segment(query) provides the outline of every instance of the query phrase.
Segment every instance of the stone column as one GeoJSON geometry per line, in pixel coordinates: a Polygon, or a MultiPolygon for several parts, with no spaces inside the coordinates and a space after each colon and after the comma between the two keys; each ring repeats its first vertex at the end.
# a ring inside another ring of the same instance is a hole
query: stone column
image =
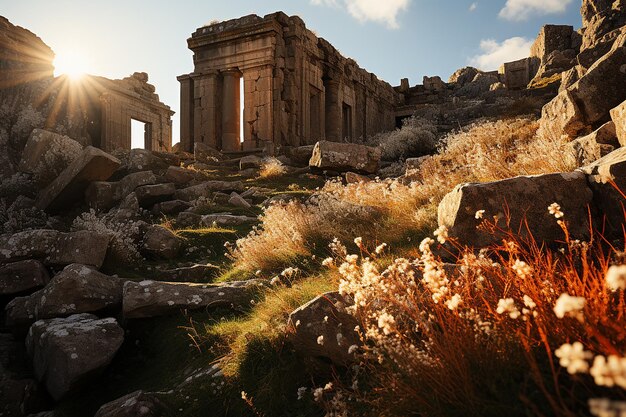
{"type": "Polygon", "coordinates": [[[339,98],[339,93],[340,83],[334,80],[328,80],[324,82],[325,90],[325,120],[326,140],[338,142],[342,141],[342,107],[339,98]]]}
{"type": "Polygon", "coordinates": [[[241,74],[238,70],[234,69],[223,72],[222,109],[222,146],[220,150],[228,152],[237,151],[241,150],[240,135],[240,82],[241,74]]]}
{"type": "Polygon", "coordinates": [[[181,85],[180,104],[180,135],[181,149],[188,152],[193,152],[194,142],[193,134],[194,100],[194,88],[193,81],[189,75],[178,76],[177,78],[181,85]]]}

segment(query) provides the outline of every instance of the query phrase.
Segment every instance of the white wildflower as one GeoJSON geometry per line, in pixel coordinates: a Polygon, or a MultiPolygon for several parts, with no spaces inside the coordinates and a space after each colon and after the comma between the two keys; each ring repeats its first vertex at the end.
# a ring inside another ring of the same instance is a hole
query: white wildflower
{"type": "Polygon", "coordinates": [[[352,354],[356,352],[358,350],[358,346],[356,345],[351,345],[348,350],[348,354],[352,354]]]}
{"type": "Polygon", "coordinates": [[[525,262],[518,259],[517,259],[511,267],[516,274],[522,279],[529,279],[533,271],[532,267],[531,267],[525,262]]]}
{"type": "Polygon", "coordinates": [[[329,267],[333,266],[334,264],[334,259],[331,257],[326,257],[322,262],[322,266],[329,267]]]}
{"type": "Polygon", "coordinates": [[[307,391],[307,387],[299,387],[297,391],[297,399],[301,401],[307,391]]]}
{"type": "Polygon", "coordinates": [[[444,225],[440,225],[437,230],[435,230],[434,234],[437,238],[437,241],[441,244],[445,244],[448,239],[449,239],[448,230],[446,226],[444,225]]]}
{"type": "Polygon", "coordinates": [[[317,344],[318,344],[323,346],[324,344],[324,337],[325,336],[321,335],[319,336],[318,336],[317,340],[317,344]]]}
{"type": "Polygon", "coordinates": [[[395,318],[390,314],[385,311],[382,311],[379,316],[378,319],[378,327],[384,331],[382,332],[386,335],[390,334],[392,331],[392,325],[395,324],[395,318]]]}
{"type": "Polygon", "coordinates": [[[322,399],[323,393],[324,392],[323,388],[316,388],[313,392],[314,399],[317,403],[318,402],[322,399]]]}
{"type": "Polygon", "coordinates": [[[354,239],[354,244],[355,242],[356,246],[362,249],[363,248],[362,237],[358,237],[354,239]]]}
{"type": "Polygon", "coordinates": [[[561,219],[564,215],[564,214],[561,210],[561,209],[560,205],[555,202],[551,204],[548,208],[549,213],[555,217],[557,219],[561,219]]]}
{"type": "Polygon", "coordinates": [[[607,288],[611,291],[615,292],[619,290],[626,290],[626,265],[620,265],[618,266],[614,265],[609,268],[606,274],[605,281],[607,288]]]}
{"type": "Polygon", "coordinates": [[[512,298],[507,298],[505,299],[501,299],[499,300],[496,312],[499,314],[503,314],[508,313],[510,318],[517,319],[521,314],[512,298]]]}
{"type": "Polygon", "coordinates": [[[387,246],[387,244],[385,243],[383,243],[379,245],[375,248],[375,253],[379,255],[384,251],[387,246]]]}
{"type": "Polygon", "coordinates": [[[448,308],[449,309],[453,311],[457,309],[460,304],[462,303],[462,299],[460,295],[456,294],[453,296],[448,300],[445,303],[448,308]]]}
{"type": "Polygon", "coordinates": [[[618,386],[626,390],[626,357],[622,357],[615,355],[611,355],[607,358],[601,355],[599,355],[594,358],[593,364],[590,370],[591,375],[598,386],[604,386],[609,387],[618,386]]]}
{"type": "Polygon", "coordinates": [[[475,214],[475,219],[483,219],[484,213],[485,215],[485,210],[477,210],[475,214]]]}
{"type": "Polygon", "coordinates": [[[571,296],[567,293],[563,293],[557,300],[553,310],[558,318],[563,318],[567,316],[576,318],[582,321],[583,317],[583,309],[585,305],[586,301],[584,297],[579,297],[571,296]]]}
{"type": "Polygon", "coordinates": [[[578,341],[571,344],[564,344],[555,351],[555,355],[561,360],[559,362],[561,366],[565,367],[570,374],[585,373],[589,370],[589,365],[587,361],[593,357],[592,353],[584,350],[584,346],[578,341]]]}

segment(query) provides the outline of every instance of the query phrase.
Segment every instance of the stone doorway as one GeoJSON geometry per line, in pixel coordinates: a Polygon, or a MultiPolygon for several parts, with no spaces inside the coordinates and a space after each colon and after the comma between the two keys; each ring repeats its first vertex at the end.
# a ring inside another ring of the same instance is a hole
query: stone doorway
{"type": "Polygon", "coordinates": [[[135,119],[131,118],[131,149],[137,149],[135,148],[146,149],[151,149],[152,129],[152,124],[135,119]]]}

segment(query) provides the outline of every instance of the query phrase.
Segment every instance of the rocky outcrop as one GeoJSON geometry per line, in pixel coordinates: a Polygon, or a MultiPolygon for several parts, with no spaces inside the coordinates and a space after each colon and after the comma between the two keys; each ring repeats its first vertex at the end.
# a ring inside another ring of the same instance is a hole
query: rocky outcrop
{"type": "Polygon", "coordinates": [[[620,146],[626,146],[626,100],[618,106],[610,111],[611,118],[615,126],[615,133],[619,142],[620,146]]]}
{"type": "Polygon", "coordinates": [[[10,295],[22,293],[34,290],[45,286],[50,279],[48,271],[40,261],[34,260],[24,260],[0,266],[0,295],[10,295]]]}
{"type": "Polygon", "coordinates": [[[0,235],[0,264],[27,259],[37,259],[42,261],[45,265],[63,266],[75,263],[92,265],[98,268],[103,265],[112,236],[88,231],[80,231],[68,233],[45,229],[43,230],[30,230],[11,235],[0,235]]]}
{"type": "Polygon", "coordinates": [[[96,181],[106,181],[120,165],[120,161],[114,157],[99,149],[89,146],[47,187],[41,192],[37,200],[36,205],[39,209],[50,212],[57,212],[74,204],[84,199],[84,192],[91,182],[96,181]]]}
{"type": "Polygon", "coordinates": [[[609,111],[617,106],[626,99],[626,90],[621,86],[626,85],[626,34],[623,34],[615,43],[612,49],[592,66],[579,80],[566,90],[562,91],[556,98],[544,106],[540,123],[540,130],[546,137],[556,140],[562,137],[573,139],[610,120],[609,111]]]}
{"type": "Polygon", "coordinates": [[[352,171],[361,172],[370,174],[378,171],[379,163],[381,157],[381,153],[380,149],[357,144],[332,142],[328,141],[320,141],[315,146],[311,158],[309,162],[309,166],[319,169],[337,171],[337,172],[352,171]]]}
{"type": "Polygon", "coordinates": [[[250,306],[255,294],[265,285],[264,281],[258,280],[239,281],[220,284],[200,284],[163,282],[146,280],[148,281],[135,282],[129,281],[125,283],[123,294],[123,312],[125,318],[141,318],[168,315],[184,309],[192,310],[202,308],[228,307],[234,309],[239,309],[250,306]]]}
{"type": "Polygon", "coordinates": [[[555,203],[559,204],[565,216],[563,219],[567,225],[572,238],[584,239],[589,237],[589,225],[585,221],[588,217],[588,211],[592,202],[593,194],[587,183],[586,175],[582,172],[539,175],[535,176],[522,176],[494,182],[461,184],[443,198],[438,209],[438,223],[446,227],[450,236],[458,239],[461,244],[476,247],[483,247],[500,241],[508,231],[527,237],[531,234],[537,242],[561,240],[564,236],[563,231],[552,214],[549,213],[548,207],[555,203]],[[479,227],[483,221],[495,222],[498,229],[493,231],[479,227]],[[482,218],[476,214],[484,209],[482,218]]]}
{"type": "Polygon", "coordinates": [[[611,0],[583,0],[581,11],[583,21],[581,50],[578,59],[579,64],[585,68],[589,68],[601,57],[611,49],[611,47],[620,34],[624,33],[624,27],[626,24],[626,3],[622,0],[613,1],[611,0]]]}
{"type": "Polygon", "coordinates": [[[295,310],[290,315],[288,321],[289,337],[294,348],[304,357],[324,358],[336,365],[345,366],[354,361],[354,352],[350,351],[352,346],[357,347],[361,345],[359,335],[354,331],[358,323],[354,317],[345,311],[347,304],[343,297],[336,292],[330,292],[319,296],[295,310]]]}
{"type": "Polygon", "coordinates": [[[71,392],[79,389],[84,383],[103,369],[110,363],[123,341],[124,332],[113,318],[98,319],[95,315],[79,314],[61,319],[41,320],[34,323],[30,329],[26,341],[27,350],[33,361],[33,368],[36,376],[46,387],[49,393],[55,400],[59,400],[71,392]]]}

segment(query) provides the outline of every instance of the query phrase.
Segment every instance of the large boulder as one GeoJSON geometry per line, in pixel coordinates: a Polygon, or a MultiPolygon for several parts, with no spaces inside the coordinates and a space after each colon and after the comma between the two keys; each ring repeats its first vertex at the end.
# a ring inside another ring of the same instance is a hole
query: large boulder
{"type": "Polygon", "coordinates": [[[107,403],[100,407],[94,417],[162,417],[170,415],[165,405],[160,401],[156,395],[139,390],[107,403]]]}
{"type": "Polygon", "coordinates": [[[535,176],[522,176],[494,182],[461,184],[443,198],[438,209],[438,224],[447,228],[450,236],[457,239],[461,245],[481,247],[500,242],[508,230],[527,238],[530,234],[539,242],[551,242],[564,239],[563,231],[552,214],[549,213],[548,207],[554,203],[559,204],[564,215],[564,219],[572,238],[584,239],[589,237],[588,211],[592,202],[593,194],[587,183],[585,174],[581,172],[548,174],[535,176]],[[494,216],[497,221],[496,225],[501,231],[490,231],[479,227],[483,221],[494,222],[494,216]],[[483,220],[475,214],[484,209],[483,220]]]}
{"type": "Polygon", "coordinates": [[[309,166],[324,170],[329,170],[342,172],[349,171],[361,172],[370,174],[378,171],[381,154],[380,149],[363,145],[356,144],[325,141],[320,141],[315,146],[311,158],[309,162],[309,166]]]}
{"type": "Polygon", "coordinates": [[[182,247],[182,239],[177,236],[170,230],[164,227],[156,225],[151,225],[147,230],[144,236],[141,249],[144,254],[150,257],[169,259],[175,258],[179,253],[182,247]]]}
{"type": "Polygon", "coordinates": [[[39,259],[46,265],[63,266],[76,263],[92,265],[98,268],[103,265],[111,239],[111,235],[87,231],[81,231],[65,233],[54,230],[41,229],[25,231],[10,235],[0,235],[0,264],[13,262],[26,259],[39,259]]]}
{"type": "Polygon", "coordinates": [[[25,145],[20,163],[18,168],[22,172],[33,174],[40,184],[47,185],[57,177],[72,162],[81,154],[83,147],[80,143],[66,136],[45,130],[39,129],[34,129],[25,145]]]}
{"type": "Polygon", "coordinates": [[[45,286],[50,279],[48,271],[40,261],[34,260],[24,260],[0,266],[0,295],[12,295],[34,290],[45,286]]]}
{"type": "Polygon", "coordinates": [[[33,368],[37,379],[43,383],[52,397],[56,400],[60,400],[70,392],[77,390],[109,364],[122,344],[124,336],[124,331],[113,318],[98,319],[95,315],[79,314],[67,318],[46,320],[39,320],[32,325],[26,339],[27,350],[33,361],[33,368]]]}
{"type": "Polygon", "coordinates": [[[6,307],[7,319],[7,324],[18,327],[35,320],[67,316],[78,313],[91,313],[106,310],[114,311],[121,308],[123,279],[107,276],[88,266],[79,264],[72,264],[53,277],[45,288],[34,293],[27,297],[19,297],[11,301],[6,307]]]}
{"type": "Polygon", "coordinates": [[[165,178],[166,180],[179,185],[189,184],[191,181],[204,179],[206,176],[199,171],[178,166],[169,166],[165,174],[165,178]]]}
{"type": "Polygon", "coordinates": [[[354,353],[349,351],[352,346],[361,346],[359,335],[354,331],[358,323],[354,317],[345,311],[346,303],[343,297],[336,292],[329,292],[315,298],[292,312],[288,320],[289,337],[296,351],[305,357],[322,358],[332,361],[334,365],[346,366],[354,361],[354,353]]]}
{"type": "Polygon", "coordinates": [[[564,90],[558,94],[555,98],[545,105],[542,110],[542,116],[539,122],[540,126],[539,131],[540,135],[554,141],[560,141],[563,139],[573,139],[586,128],[583,116],[575,99],[570,90],[564,90]]]}
{"type": "Polygon", "coordinates": [[[567,145],[573,152],[577,162],[577,166],[581,166],[589,164],[612,152],[619,144],[616,138],[616,131],[614,122],[607,122],[595,131],[588,135],[576,139],[567,145]]]}
{"type": "Polygon", "coordinates": [[[88,146],[64,171],[41,192],[37,200],[36,205],[39,209],[50,212],[57,212],[63,209],[67,208],[84,199],[84,193],[89,184],[94,181],[106,181],[120,165],[120,161],[116,158],[97,148],[88,146]]]}
{"type": "Polygon", "coordinates": [[[244,308],[251,305],[251,301],[261,288],[265,285],[264,281],[258,280],[239,281],[219,284],[201,284],[165,282],[148,280],[139,282],[128,281],[124,284],[123,299],[123,312],[125,318],[142,318],[169,315],[184,309],[193,309],[223,307],[228,307],[236,309],[244,308]]]}
{"type": "Polygon", "coordinates": [[[200,197],[206,197],[215,192],[233,192],[231,191],[242,192],[244,189],[244,184],[240,181],[235,181],[231,182],[227,181],[206,181],[197,185],[178,190],[175,192],[175,198],[185,201],[190,201],[198,199],[200,197]]]}
{"type": "Polygon", "coordinates": [[[625,200],[622,193],[626,192],[626,148],[622,147],[579,170],[587,175],[589,184],[593,192],[593,201],[598,213],[598,225],[596,229],[602,231],[605,236],[623,237],[622,229],[626,220],[624,214],[625,200]]]}
{"type": "Polygon", "coordinates": [[[239,162],[239,168],[241,171],[252,168],[257,169],[261,167],[263,160],[259,156],[253,155],[248,155],[243,157],[242,157],[239,162]]]}
{"type": "Polygon", "coordinates": [[[619,142],[621,146],[626,146],[626,101],[621,103],[621,104],[610,111],[611,117],[615,126],[615,133],[619,142]]]}

